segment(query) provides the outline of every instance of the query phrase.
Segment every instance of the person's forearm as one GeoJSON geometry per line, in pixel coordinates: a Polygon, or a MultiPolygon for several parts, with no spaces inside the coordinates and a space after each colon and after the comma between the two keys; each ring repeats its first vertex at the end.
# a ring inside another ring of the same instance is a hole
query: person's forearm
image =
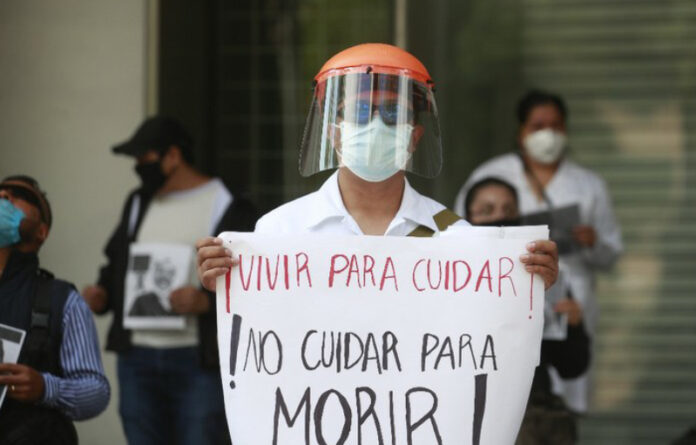
{"type": "Polygon", "coordinates": [[[108,404],[110,396],[110,390],[108,382],[103,375],[96,373],[88,373],[82,376],[74,378],[61,378],[51,374],[43,373],[45,388],[41,404],[55,408],[73,420],[82,420],[94,417],[103,411],[108,404]]]}
{"type": "Polygon", "coordinates": [[[51,374],[43,374],[45,386],[44,393],[41,403],[58,409],[74,420],[81,420],[95,416],[105,409],[108,403],[110,395],[109,384],[104,374],[99,347],[97,333],[91,313],[79,293],[75,292],[69,296],[64,307],[63,326],[63,335],[60,352],[60,360],[62,371],[62,377],[51,374]]]}

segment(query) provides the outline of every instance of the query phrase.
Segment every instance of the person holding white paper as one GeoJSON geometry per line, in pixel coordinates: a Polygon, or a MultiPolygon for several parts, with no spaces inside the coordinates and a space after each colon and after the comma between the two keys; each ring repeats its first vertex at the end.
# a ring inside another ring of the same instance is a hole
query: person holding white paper
{"type": "MultiPolygon", "coordinates": [[[[291,236],[306,234],[345,236],[363,235],[431,237],[469,225],[439,203],[414,191],[406,178],[406,171],[426,177],[435,177],[442,167],[442,147],[432,79],[421,62],[406,51],[387,44],[362,44],[342,51],[327,61],[315,78],[314,97],[306,124],[300,155],[300,173],[305,176],[331,169],[338,169],[317,191],[288,203],[263,216],[257,223],[255,233],[291,236]]],[[[206,237],[198,241],[198,276],[205,288],[215,290],[217,278],[228,272],[237,261],[219,238],[206,237]]],[[[548,288],[557,278],[557,249],[554,241],[540,240],[529,244],[521,259],[527,271],[538,274],[548,288]]],[[[506,437],[514,436],[516,431],[505,429],[506,437]]]]}
{"type": "MultiPolygon", "coordinates": [[[[621,231],[614,214],[606,185],[598,175],[572,161],[568,155],[567,116],[568,112],[565,104],[559,96],[542,91],[532,90],[520,100],[517,110],[519,124],[518,139],[519,151],[499,156],[488,161],[475,170],[462,187],[455,202],[454,209],[460,216],[464,214],[465,197],[471,185],[485,177],[495,177],[509,181],[519,193],[519,210],[522,215],[578,204],[580,218],[573,230],[573,236],[579,249],[560,255],[560,267],[567,277],[573,296],[582,306],[588,334],[592,337],[597,326],[598,310],[594,289],[596,272],[610,269],[616,262],[622,250],[621,231]]],[[[578,379],[563,381],[555,377],[556,390],[563,393],[569,406],[577,412],[585,412],[588,408],[589,381],[586,374],[578,379]]]]}
{"type": "Polygon", "coordinates": [[[256,221],[256,211],[249,201],[232,194],[219,178],[211,178],[198,171],[194,165],[193,139],[177,120],[164,116],[154,116],[145,120],[130,139],[114,147],[113,153],[131,156],[142,184],[127,198],[120,220],[105,249],[108,261],[100,271],[98,283],[85,288],[84,296],[95,313],[113,312],[113,318],[106,349],[117,352],[120,396],[120,414],[129,445],[184,443],[226,444],[223,397],[218,383],[219,377],[214,296],[200,288],[195,277],[194,244],[200,233],[217,233],[224,230],[250,230],[256,221]]]}
{"type": "MultiPolygon", "coordinates": [[[[535,445],[541,443],[548,443],[558,445],[574,445],[578,439],[576,415],[569,411],[562,399],[552,393],[549,367],[553,367],[563,378],[571,378],[579,376],[588,368],[590,361],[590,342],[585,330],[582,319],[582,308],[574,299],[570,298],[568,286],[561,273],[559,279],[547,292],[546,298],[548,306],[550,294],[560,294],[550,310],[556,314],[562,314],[568,319],[562,338],[548,339],[546,334],[542,342],[540,363],[535,372],[528,404],[516,445],[535,445]]],[[[466,219],[473,225],[502,226],[514,226],[519,224],[519,216],[517,192],[513,186],[507,182],[496,178],[483,178],[471,186],[465,199],[465,209],[466,219]]],[[[550,322],[545,313],[545,325],[550,322]]]]}
{"type": "Polygon", "coordinates": [[[52,222],[52,213],[48,199],[33,178],[18,175],[5,178],[0,184],[0,326],[6,347],[11,344],[14,351],[9,363],[0,363],[0,384],[7,387],[5,398],[0,409],[0,443],[38,443],[50,445],[69,445],[78,443],[73,421],[93,418],[106,409],[110,396],[110,387],[103,370],[96,329],[89,309],[73,285],[57,278],[39,267],[38,252],[48,236],[52,222]]]}

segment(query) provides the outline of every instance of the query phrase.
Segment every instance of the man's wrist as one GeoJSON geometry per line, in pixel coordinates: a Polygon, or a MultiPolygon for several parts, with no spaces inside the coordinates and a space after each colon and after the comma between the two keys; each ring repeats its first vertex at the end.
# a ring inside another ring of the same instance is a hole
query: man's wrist
{"type": "Polygon", "coordinates": [[[57,401],[59,391],[58,390],[58,378],[48,373],[40,373],[44,383],[43,388],[43,393],[36,402],[49,406],[55,406],[57,401]]]}

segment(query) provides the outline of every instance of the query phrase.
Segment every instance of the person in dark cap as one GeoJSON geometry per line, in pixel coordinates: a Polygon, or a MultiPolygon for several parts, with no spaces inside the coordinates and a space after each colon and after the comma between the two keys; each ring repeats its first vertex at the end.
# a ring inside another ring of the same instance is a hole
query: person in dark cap
{"type": "Polygon", "coordinates": [[[90,307],[97,315],[113,311],[113,321],[108,336],[107,349],[118,353],[118,371],[120,387],[120,414],[129,444],[205,443],[209,444],[224,443],[228,440],[224,412],[224,404],[219,378],[214,295],[200,287],[192,273],[188,284],[171,291],[168,300],[172,312],[184,316],[184,329],[125,329],[123,319],[130,309],[124,301],[130,249],[135,244],[156,243],[162,245],[191,246],[191,252],[200,233],[219,233],[226,230],[243,231],[253,230],[258,214],[249,202],[232,194],[220,179],[207,176],[194,167],[193,139],[177,120],[163,116],[153,116],[144,121],[129,140],[113,147],[113,153],[126,155],[135,159],[135,170],[141,180],[141,185],[129,194],[117,226],[105,248],[107,263],[101,268],[97,284],[85,288],[83,294],[90,307]]]}
{"type": "MultiPolygon", "coordinates": [[[[182,188],[188,185],[197,186],[199,182],[209,180],[194,169],[193,144],[192,138],[179,122],[173,118],[162,116],[156,116],[148,119],[140,126],[129,140],[113,147],[113,153],[134,157],[137,161],[135,170],[142,182],[142,191],[152,195],[158,191],[177,167],[182,167],[178,174],[182,188]]],[[[171,184],[175,189],[177,184],[171,184]]]]}
{"type": "Polygon", "coordinates": [[[52,274],[39,268],[38,251],[48,236],[53,221],[50,203],[36,181],[28,176],[10,176],[0,182],[0,324],[25,331],[26,335],[17,363],[0,363],[0,386],[7,386],[6,398],[0,410],[0,444],[77,444],[77,436],[72,421],[86,419],[96,416],[106,408],[110,397],[110,388],[104,373],[99,350],[98,338],[92,315],[82,298],[72,284],[54,278],[52,274]]]}

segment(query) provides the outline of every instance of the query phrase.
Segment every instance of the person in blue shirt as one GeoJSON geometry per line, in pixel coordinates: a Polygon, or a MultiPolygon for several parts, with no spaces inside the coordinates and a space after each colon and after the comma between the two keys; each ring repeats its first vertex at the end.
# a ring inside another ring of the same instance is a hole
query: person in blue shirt
{"type": "Polygon", "coordinates": [[[49,235],[52,219],[50,204],[35,180],[27,176],[13,176],[0,181],[0,324],[25,331],[26,335],[17,363],[0,363],[0,385],[7,385],[7,394],[0,411],[0,443],[77,444],[77,437],[72,421],[95,417],[105,409],[110,397],[110,388],[104,372],[99,350],[97,333],[90,310],[72,284],[54,278],[52,274],[39,268],[38,251],[49,235]]]}

